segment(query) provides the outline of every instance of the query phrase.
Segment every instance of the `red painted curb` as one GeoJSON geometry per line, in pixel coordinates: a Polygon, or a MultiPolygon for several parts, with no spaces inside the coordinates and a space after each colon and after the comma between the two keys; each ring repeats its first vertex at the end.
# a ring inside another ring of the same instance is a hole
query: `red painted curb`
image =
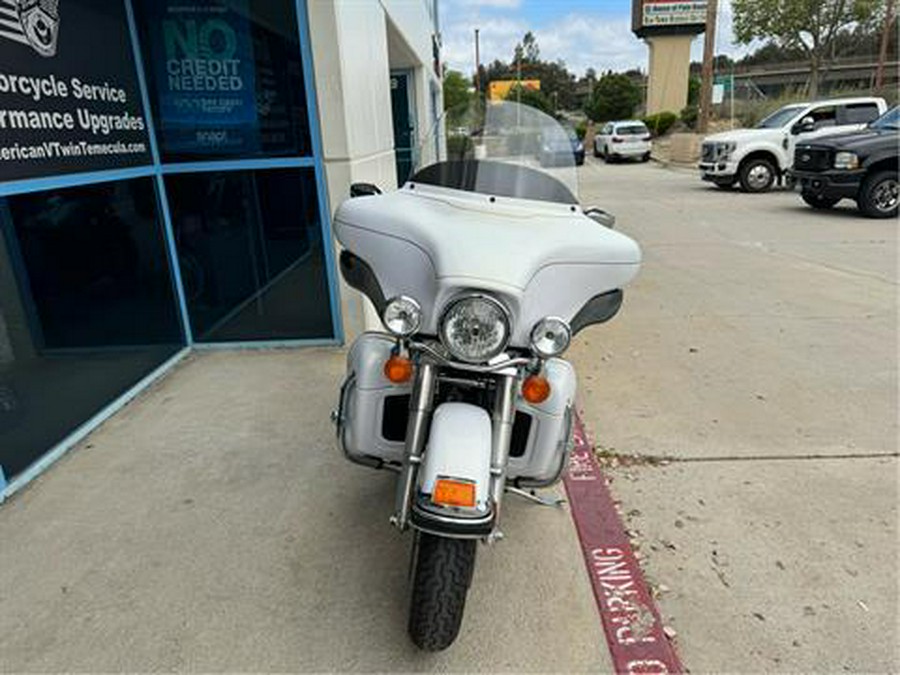
{"type": "Polygon", "coordinates": [[[616,672],[638,675],[682,673],[683,667],[663,630],[659,613],[630,544],[606,483],[587,437],[580,417],[576,417],[575,440],[564,482],[581,547],[610,652],[616,672]]]}

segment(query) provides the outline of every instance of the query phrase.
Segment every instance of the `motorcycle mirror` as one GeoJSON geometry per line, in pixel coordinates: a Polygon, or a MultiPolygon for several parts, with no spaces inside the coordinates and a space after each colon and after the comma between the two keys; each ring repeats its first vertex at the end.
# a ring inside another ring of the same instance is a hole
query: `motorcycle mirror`
{"type": "Polygon", "coordinates": [[[369,183],[353,183],[350,187],[350,198],[365,196],[379,195],[383,193],[376,185],[369,183]]]}
{"type": "Polygon", "coordinates": [[[584,214],[596,222],[610,229],[614,229],[615,227],[616,219],[614,215],[596,206],[591,206],[583,210],[584,214]]]}

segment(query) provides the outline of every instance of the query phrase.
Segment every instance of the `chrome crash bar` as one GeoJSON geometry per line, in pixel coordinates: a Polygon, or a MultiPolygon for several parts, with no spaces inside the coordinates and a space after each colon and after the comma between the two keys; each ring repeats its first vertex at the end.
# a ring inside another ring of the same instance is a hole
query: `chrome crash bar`
{"type": "MultiPolygon", "coordinates": [[[[443,354],[428,343],[407,339],[401,342],[412,352],[418,352],[426,355],[437,364],[459,370],[482,374],[491,374],[498,373],[509,368],[533,364],[536,360],[532,357],[509,357],[499,362],[482,365],[456,361],[443,354]]],[[[365,334],[394,343],[398,343],[398,338],[393,335],[377,331],[369,331],[365,334]]]]}

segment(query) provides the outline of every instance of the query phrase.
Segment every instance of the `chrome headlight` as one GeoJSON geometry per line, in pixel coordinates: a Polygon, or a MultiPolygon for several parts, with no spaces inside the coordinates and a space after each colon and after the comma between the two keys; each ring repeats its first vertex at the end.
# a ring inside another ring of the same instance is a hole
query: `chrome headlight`
{"type": "Polygon", "coordinates": [[[506,308],[494,298],[483,295],[467,295],[453,301],[444,312],[440,326],[440,337],[443,344],[453,356],[461,361],[472,363],[482,363],[488,361],[502,352],[507,344],[510,332],[510,320],[506,308]]]}
{"type": "Polygon", "coordinates": [[[859,167],[859,158],[855,153],[843,151],[836,153],[833,165],[835,169],[853,170],[859,167]]]}
{"type": "Polygon", "coordinates": [[[404,337],[414,334],[420,328],[422,317],[422,312],[418,302],[407,296],[398,296],[388,301],[382,314],[382,321],[386,329],[395,336],[404,337]]]}
{"type": "Polygon", "coordinates": [[[530,340],[532,349],[538,356],[546,358],[557,356],[562,353],[568,348],[571,338],[571,330],[568,324],[560,318],[554,317],[548,317],[536,323],[531,333],[530,340]]]}

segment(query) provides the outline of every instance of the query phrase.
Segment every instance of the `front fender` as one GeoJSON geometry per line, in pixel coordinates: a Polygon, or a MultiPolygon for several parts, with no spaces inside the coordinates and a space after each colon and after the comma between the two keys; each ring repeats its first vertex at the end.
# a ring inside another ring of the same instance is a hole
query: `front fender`
{"type": "Polygon", "coordinates": [[[786,150],[780,144],[769,141],[764,142],[755,143],[743,149],[738,147],[731,159],[739,166],[748,156],[759,154],[770,154],[775,161],[777,171],[782,171],[791,166],[792,162],[788,155],[786,150]]]}
{"type": "Polygon", "coordinates": [[[471,404],[456,402],[448,402],[440,405],[434,411],[428,440],[419,474],[419,495],[424,498],[431,495],[438,476],[475,482],[476,512],[485,513],[490,512],[490,472],[492,429],[491,419],[485,410],[471,404]]]}

